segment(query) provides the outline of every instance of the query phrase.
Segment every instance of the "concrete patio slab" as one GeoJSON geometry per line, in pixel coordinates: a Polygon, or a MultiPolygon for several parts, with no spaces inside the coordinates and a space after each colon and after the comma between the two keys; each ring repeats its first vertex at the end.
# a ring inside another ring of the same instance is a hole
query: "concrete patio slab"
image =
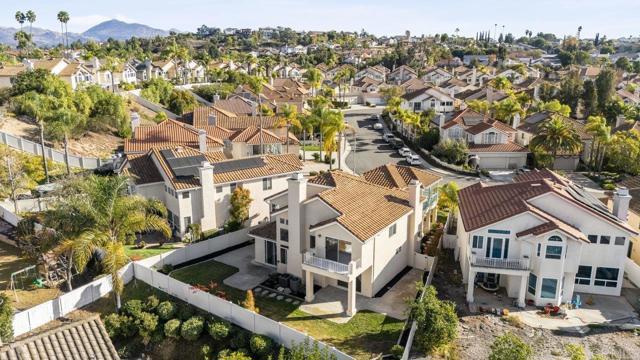
{"type": "Polygon", "coordinates": [[[228,265],[233,266],[239,269],[239,271],[228,278],[224,279],[223,283],[241,290],[247,290],[252,289],[260,284],[267,279],[270,273],[274,272],[274,270],[257,264],[253,262],[254,258],[254,245],[249,245],[236,250],[235,250],[214,258],[215,260],[228,265]]]}
{"type": "MultiPolygon", "coordinates": [[[[359,295],[356,296],[356,307],[358,311],[363,310],[368,310],[384,314],[397,319],[403,320],[407,318],[406,313],[406,299],[411,299],[415,297],[416,293],[415,282],[420,281],[422,277],[423,272],[417,269],[413,269],[406,274],[388,291],[382,297],[374,298],[369,298],[359,295]]],[[[300,306],[300,310],[321,318],[337,323],[346,323],[352,318],[346,314],[347,302],[347,290],[331,286],[328,286],[316,292],[314,301],[310,303],[305,303],[300,306]]]]}

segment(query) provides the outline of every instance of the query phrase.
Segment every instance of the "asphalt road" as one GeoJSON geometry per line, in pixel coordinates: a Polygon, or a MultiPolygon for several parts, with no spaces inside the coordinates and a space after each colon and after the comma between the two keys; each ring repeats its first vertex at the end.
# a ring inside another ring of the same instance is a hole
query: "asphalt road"
{"type": "MultiPolygon", "coordinates": [[[[406,161],[382,139],[383,130],[373,130],[373,125],[376,121],[370,119],[371,115],[381,113],[382,108],[377,109],[368,109],[361,111],[345,112],[345,119],[349,125],[353,127],[356,131],[356,135],[355,152],[354,149],[354,140],[352,135],[347,136],[353,150],[348,155],[346,161],[347,166],[359,174],[388,163],[398,163],[402,165],[407,165],[406,161]]],[[[444,183],[452,181],[456,182],[461,189],[478,181],[480,178],[464,176],[449,172],[432,166],[423,161],[422,167],[438,173],[442,176],[444,183]]]]}

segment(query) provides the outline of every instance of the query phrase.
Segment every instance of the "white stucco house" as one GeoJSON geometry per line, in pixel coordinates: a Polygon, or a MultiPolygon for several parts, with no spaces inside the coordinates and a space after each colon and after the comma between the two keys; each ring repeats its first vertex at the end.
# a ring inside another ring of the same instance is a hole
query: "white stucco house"
{"type": "Polygon", "coordinates": [[[303,280],[306,290],[305,300],[311,302],[314,298],[314,285],[322,287],[333,286],[347,289],[347,315],[351,316],[357,311],[355,303],[356,293],[368,297],[373,297],[388,283],[407,266],[415,266],[417,256],[425,256],[417,253],[424,228],[428,227],[436,212],[438,175],[416,168],[393,165],[386,165],[357,176],[338,171],[328,172],[309,179],[297,174],[289,178],[287,189],[265,199],[271,208],[270,223],[249,232],[255,239],[255,261],[283,273],[288,273],[303,280]]]}
{"type": "Polygon", "coordinates": [[[418,113],[430,109],[432,109],[439,113],[450,112],[454,111],[455,98],[452,93],[447,94],[443,90],[436,87],[425,87],[417,90],[405,93],[402,97],[402,102],[400,108],[418,113]]]}
{"type": "Polygon", "coordinates": [[[602,203],[579,186],[548,170],[526,173],[515,178],[514,183],[492,186],[478,183],[461,190],[459,194],[459,212],[457,218],[457,237],[454,253],[462,268],[463,281],[467,286],[467,301],[473,304],[475,284],[504,287],[509,297],[515,298],[518,306],[523,307],[527,301],[541,307],[548,304],[557,305],[573,301],[576,293],[619,296],[622,286],[625,261],[631,237],[639,233],[626,222],[630,198],[627,188],[616,190],[612,212],[602,203]]]}

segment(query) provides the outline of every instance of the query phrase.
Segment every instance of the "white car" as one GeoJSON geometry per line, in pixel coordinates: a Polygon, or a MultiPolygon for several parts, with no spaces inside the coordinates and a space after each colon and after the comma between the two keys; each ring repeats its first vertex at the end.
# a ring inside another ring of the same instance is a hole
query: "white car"
{"type": "Polygon", "coordinates": [[[421,159],[418,155],[410,153],[406,156],[406,160],[409,164],[410,165],[414,166],[418,166],[422,164],[422,160],[421,159]]]}
{"type": "Polygon", "coordinates": [[[401,156],[406,157],[411,154],[411,150],[407,147],[403,147],[399,149],[398,152],[401,156]]]}
{"type": "Polygon", "coordinates": [[[387,133],[389,132],[385,133],[384,132],[383,136],[382,136],[385,142],[390,142],[390,140],[394,138],[394,135],[391,133],[387,133]]]}
{"type": "Polygon", "coordinates": [[[373,125],[373,129],[378,130],[382,130],[383,128],[383,124],[378,122],[373,125]]]}

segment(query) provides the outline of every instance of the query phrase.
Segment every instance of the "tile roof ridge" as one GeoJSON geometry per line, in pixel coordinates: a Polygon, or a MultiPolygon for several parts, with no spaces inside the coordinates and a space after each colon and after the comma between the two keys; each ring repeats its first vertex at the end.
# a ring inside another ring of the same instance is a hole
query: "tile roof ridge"
{"type": "Polygon", "coordinates": [[[396,191],[404,193],[409,193],[407,192],[409,191],[398,188],[390,188],[370,182],[365,179],[361,176],[350,174],[347,173],[341,170],[333,170],[329,173],[335,174],[339,174],[339,176],[343,176],[348,178],[368,185],[377,188],[387,191],[396,191]]]}

